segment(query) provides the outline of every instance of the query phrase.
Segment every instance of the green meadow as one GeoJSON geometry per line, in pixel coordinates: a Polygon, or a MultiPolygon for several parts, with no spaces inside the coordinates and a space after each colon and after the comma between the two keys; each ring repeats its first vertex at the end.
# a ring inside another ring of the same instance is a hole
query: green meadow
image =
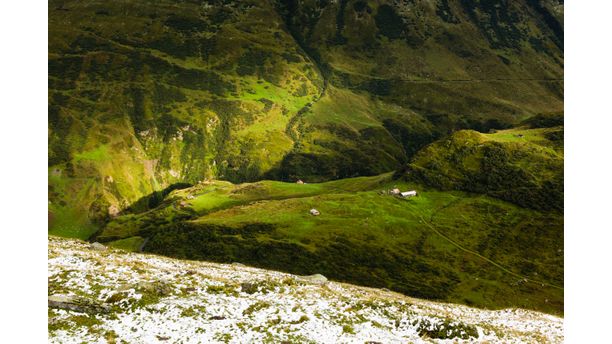
{"type": "Polygon", "coordinates": [[[300,274],[322,273],[332,279],[391,289],[417,297],[463,303],[481,307],[496,308],[516,306],[560,314],[563,310],[563,254],[562,219],[557,213],[531,210],[487,196],[457,191],[440,191],[421,184],[394,179],[392,173],[371,177],[350,178],[326,183],[303,184],[269,181],[241,184],[214,181],[170,193],[158,208],[142,213],[122,216],[110,222],[95,239],[125,248],[138,249],[144,236],[148,239],[143,251],[190,259],[210,260],[227,263],[237,262],[300,274]],[[418,196],[404,199],[387,193],[395,187],[405,190],[418,190],[418,196]],[[320,211],[319,217],[309,214],[312,207],[320,211]]]}

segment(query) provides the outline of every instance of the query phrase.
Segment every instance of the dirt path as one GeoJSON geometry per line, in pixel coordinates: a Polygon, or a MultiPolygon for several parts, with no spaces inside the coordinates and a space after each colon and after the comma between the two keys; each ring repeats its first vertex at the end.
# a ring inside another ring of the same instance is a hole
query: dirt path
{"type": "Polygon", "coordinates": [[[310,102],[296,112],[296,113],[289,121],[285,129],[286,135],[290,137],[294,143],[293,147],[294,151],[299,144],[301,136],[300,126],[303,117],[311,108],[318,101],[325,95],[328,87],[328,79],[325,72],[325,69],[311,53],[312,49],[303,41],[299,37],[299,33],[295,31],[296,29],[292,22],[292,16],[289,12],[283,19],[287,27],[287,31],[293,39],[296,45],[299,46],[304,55],[316,68],[323,81],[323,85],[319,94],[314,97],[311,102],[310,102]]]}
{"type": "Polygon", "coordinates": [[[387,77],[378,76],[346,70],[332,65],[331,68],[341,73],[352,75],[375,80],[383,80],[398,81],[412,83],[456,83],[499,82],[561,82],[565,80],[562,78],[489,78],[456,79],[417,79],[409,78],[387,77]]]}
{"type": "MultiPolygon", "coordinates": [[[[461,250],[476,256],[495,266],[501,270],[513,276],[520,278],[526,282],[530,282],[539,284],[558,289],[563,290],[563,287],[558,286],[553,284],[542,281],[532,279],[514,272],[500,264],[472,250],[468,249],[463,246],[442,233],[437,229],[428,221],[423,217],[421,215],[421,222],[424,224],[436,234],[444,239],[461,250]]],[[[440,210],[446,207],[451,204],[446,205],[434,213],[431,218],[440,210]]],[[[457,200],[450,202],[453,203],[457,201],[457,200]]]]}

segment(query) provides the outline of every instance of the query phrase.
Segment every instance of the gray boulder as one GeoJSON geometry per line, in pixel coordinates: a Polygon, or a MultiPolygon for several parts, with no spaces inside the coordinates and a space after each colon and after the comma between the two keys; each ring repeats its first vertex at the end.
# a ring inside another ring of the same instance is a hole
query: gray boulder
{"type": "Polygon", "coordinates": [[[245,283],[241,283],[241,291],[246,293],[249,294],[253,294],[259,291],[259,284],[257,283],[247,282],[243,282],[245,283]]]}
{"type": "Polygon", "coordinates": [[[312,274],[314,275],[305,276],[301,276],[297,279],[300,281],[307,284],[322,285],[326,284],[329,280],[324,276],[320,274],[312,274]]]}
{"type": "Polygon", "coordinates": [[[92,250],[98,251],[102,251],[107,250],[107,247],[102,244],[98,242],[95,242],[91,244],[90,243],[89,248],[92,250]]]}
{"type": "Polygon", "coordinates": [[[145,293],[155,295],[159,297],[164,297],[169,295],[173,293],[173,288],[171,284],[167,282],[162,280],[150,282],[143,281],[139,282],[135,287],[135,289],[142,293],[145,293]]]}
{"type": "Polygon", "coordinates": [[[105,313],[109,311],[110,307],[102,304],[94,300],[83,297],[72,295],[52,295],[48,297],[48,307],[52,308],[61,309],[83,313],[93,314],[98,313],[105,313]]]}

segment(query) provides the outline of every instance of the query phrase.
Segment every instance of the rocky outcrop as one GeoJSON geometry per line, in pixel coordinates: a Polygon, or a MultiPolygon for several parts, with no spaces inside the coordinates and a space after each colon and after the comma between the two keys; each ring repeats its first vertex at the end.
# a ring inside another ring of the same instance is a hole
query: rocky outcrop
{"type": "Polygon", "coordinates": [[[99,251],[103,251],[107,249],[107,247],[102,244],[98,242],[93,242],[95,243],[90,244],[89,248],[92,250],[99,251]]]}
{"type": "Polygon", "coordinates": [[[111,331],[118,340],[131,343],[152,343],[166,340],[170,343],[185,342],[204,343],[241,342],[301,342],[379,342],[384,343],[407,342],[413,343],[486,342],[538,343],[542,342],[559,343],[563,341],[563,319],[551,315],[519,309],[494,311],[414,299],[392,292],[329,281],[323,275],[300,276],[249,267],[172,259],[152,255],[136,254],[110,248],[105,252],[89,250],[87,243],[57,238],[49,238],[49,285],[52,290],[64,290],[49,297],[49,343],[107,342],[103,335],[111,331]]]}
{"type": "Polygon", "coordinates": [[[60,309],[82,313],[94,314],[99,313],[105,313],[109,311],[110,307],[88,298],[71,295],[50,295],[48,298],[48,307],[51,308],[60,309]]]}
{"type": "Polygon", "coordinates": [[[304,276],[300,276],[298,277],[298,281],[308,284],[319,285],[323,285],[327,283],[328,279],[324,276],[320,274],[312,274],[314,275],[304,276]]]}

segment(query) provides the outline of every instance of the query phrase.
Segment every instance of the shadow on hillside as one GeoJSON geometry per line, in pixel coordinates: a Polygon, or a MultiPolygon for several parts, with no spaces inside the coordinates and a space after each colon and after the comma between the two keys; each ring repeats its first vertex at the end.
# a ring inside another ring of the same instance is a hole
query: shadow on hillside
{"type": "Polygon", "coordinates": [[[165,197],[173,191],[188,188],[194,186],[189,183],[175,183],[163,189],[149,194],[142,197],[132,204],[127,208],[120,212],[119,215],[132,214],[137,214],[142,213],[155,208],[161,204],[165,197]]]}

